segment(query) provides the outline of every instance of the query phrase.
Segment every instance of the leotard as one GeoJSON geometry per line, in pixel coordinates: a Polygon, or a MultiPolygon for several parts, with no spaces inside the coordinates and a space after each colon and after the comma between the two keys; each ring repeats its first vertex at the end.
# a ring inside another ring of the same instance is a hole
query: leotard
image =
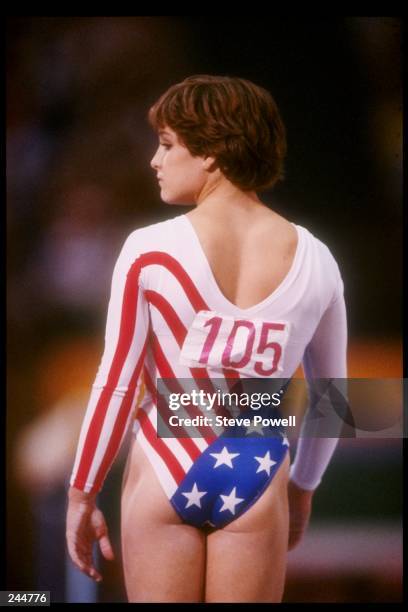
{"type": "MultiPolygon", "coordinates": [[[[248,378],[291,379],[301,362],[306,378],[346,378],[347,325],[343,283],[338,265],[328,247],[305,228],[294,224],[298,237],[296,251],[289,271],[277,288],[266,298],[252,307],[243,309],[233,304],[221,292],[192,223],[185,214],[137,229],[127,237],[114,268],[106,327],[104,352],[94,381],[79,438],[70,484],[86,492],[99,492],[130,426],[150,462],[170,502],[184,521],[197,526],[221,527],[241,515],[256,501],[274,476],[288,451],[289,443],[284,431],[278,426],[272,436],[261,435],[263,431],[239,428],[232,433],[209,427],[197,427],[197,436],[163,437],[158,435],[158,381],[163,380],[171,392],[183,392],[181,381],[188,379],[208,391],[227,390],[248,378]]],[[[295,459],[290,469],[290,478],[304,489],[315,489],[319,484],[337,444],[338,438],[299,438],[295,459]]],[[[314,406],[310,404],[303,423],[312,417],[314,406]]]]}

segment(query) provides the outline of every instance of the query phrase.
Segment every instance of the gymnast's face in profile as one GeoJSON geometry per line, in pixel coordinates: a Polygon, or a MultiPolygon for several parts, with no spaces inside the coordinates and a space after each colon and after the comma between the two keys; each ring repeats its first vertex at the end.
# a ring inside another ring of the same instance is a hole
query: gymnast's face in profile
{"type": "Polygon", "coordinates": [[[210,176],[208,170],[214,163],[214,159],[210,157],[193,156],[185,146],[180,141],[176,133],[167,126],[159,130],[159,146],[149,165],[156,171],[161,191],[161,199],[165,202],[171,204],[191,204],[196,202],[210,176]]]}

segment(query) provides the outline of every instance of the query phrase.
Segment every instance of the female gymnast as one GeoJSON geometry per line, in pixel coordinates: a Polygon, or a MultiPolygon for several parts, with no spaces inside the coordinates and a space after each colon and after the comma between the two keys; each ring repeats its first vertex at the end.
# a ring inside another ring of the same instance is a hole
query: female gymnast
{"type": "MultiPolygon", "coordinates": [[[[281,430],[271,437],[250,428],[234,439],[210,426],[196,429],[200,435],[158,436],[159,378],[170,392],[181,392],[185,379],[212,391],[220,387],[227,390],[244,379],[290,379],[301,362],[306,378],[346,378],[347,325],[341,273],[328,247],[304,227],[292,223],[266,206],[256,195],[281,180],[286,149],[285,129],[271,93],[246,79],[198,74],[170,87],[151,108],[148,117],[160,140],[151,165],[157,176],[163,202],[195,206],[190,212],[133,231],[125,242],[114,268],[107,318],[104,351],[92,389],[80,435],[68,493],[66,536],[70,558],[81,571],[99,582],[102,577],[92,561],[92,544],[98,540],[102,555],[109,560],[115,558],[105,520],[95,501],[128,429],[132,428],[132,442],[123,478],[121,506],[121,542],[125,585],[129,602],[282,602],[288,551],[300,541],[310,518],[312,499],[339,439],[317,436],[299,438],[294,461],[290,467],[289,442],[281,430]]],[[[314,414],[311,400],[302,425],[314,414]]]]}

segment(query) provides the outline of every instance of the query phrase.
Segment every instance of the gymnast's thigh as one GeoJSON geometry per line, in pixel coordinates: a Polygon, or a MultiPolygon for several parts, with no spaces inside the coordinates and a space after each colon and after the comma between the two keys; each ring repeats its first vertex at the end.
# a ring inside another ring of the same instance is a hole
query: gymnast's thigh
{"type": "Polygon", "coordinates": [[[273,479],[259,499],[246,512],[223,528],[213,532],[207,538],[205,601],[209,603],[218,602],[280,602],[283,596],[286,567],[289,521],[289,513],[287,491],[290,458],[288,452],[283,462],[273,479]]]}
{"type": "Polygon", "coordinates": [[[205,552],[205,536],[196,528],[183,523],[171,504],[161,486],[151,466],[137,442],[133,442],[125,472],[122,491],[121,510],[121,538],[123,567],[126,590],[129,602],[202,602],[204,590],[205,552]]]}

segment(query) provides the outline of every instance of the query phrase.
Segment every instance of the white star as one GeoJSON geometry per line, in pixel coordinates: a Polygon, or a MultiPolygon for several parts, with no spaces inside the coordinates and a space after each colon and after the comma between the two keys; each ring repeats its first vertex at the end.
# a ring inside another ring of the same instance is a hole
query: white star
{"type": "Polygon", "coordinates": [[[228,496],[226,495],[220,495],[221,499],[222,497],[223,504],[222,509],[221,507],[220,512],[227,510],[228,510],[233,514],[235,515],[235,506],[239,503],[245,500],[243,499],[245,498],[240,498],[236,497],[236,487],[234,487],[230,494],[228,496]]]}
{"type": "Polygon", "coordinates": [[[201,504],[200,499],[208,492],[200,492],[197,487],[196,483],[194,483],[193,487],[191,491],[192,492],[182,492],[182,496],[183,494],[188,500],[186,507],[187,508],[193,505],[195,505],[200,508],[201,508],[201,504]]]}
{"type": "Polygon", "coordinates": [[[252,420],[250,426],[246,427],[246,434],[244,435],[249,435],[249,434],[254,432],[259,434],[262,435],[263,435],[262,423],[259,423],[255,425],[253,421],[252,420]]]}
{"type": "Polygon", "coordinates": [[[214,469],[224,464],[232,468],[233,468],[232,461],[232,459],[240,455],[238,454],[240,453],[229,453],[226,447],[224,446],[221,453],[211,453],[209,454],[217,459],[217,460],[214,466],[214,469]]]}
{"type": "Polygon", "coordinates": [[[283,438],[282,443],[282,445],[290,447],[289,446],[289,442],[287,437],[282,432],[281,434],[283,438]]]}
{"type": "Polygon", "coordinates": [[[271,467],[276,464],[276,461],[271,460],[269,451],[267,451],[264,457],[259,457],[255,456],[254,458],[259,462],[259,465],[256,473],[258,473],[261,471],[266,471],[269,477],[270,473],[271,467]]]}

